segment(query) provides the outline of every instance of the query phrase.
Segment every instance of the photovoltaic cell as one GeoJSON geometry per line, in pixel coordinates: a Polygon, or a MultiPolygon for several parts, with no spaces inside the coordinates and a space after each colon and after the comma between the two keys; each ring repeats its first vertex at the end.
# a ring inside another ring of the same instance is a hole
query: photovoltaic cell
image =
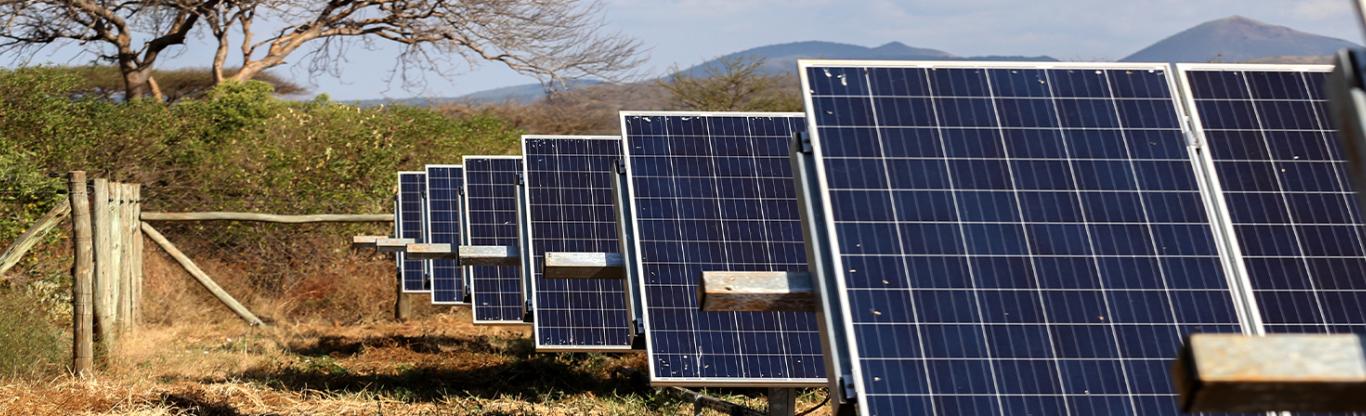
{"type": "MultiPolygon", "coordinates": [[[[427,242],[437,244],[449,244],[453,249],[461,245],[463,228],[461,217],[461,208],[462,202],[460,195],[463,184],[463,170],[461,165],[426,165],[428,221],[427,242]]],[[[463,270],[457,259],[435,259],[430,261],[432,304],[462,304],[465,293],[463,270]]]]}
{"type": "Polygon", "coordinates": [[[532,255],[533,324],[537,349],[543,351],[582,351],[586,350],[615,351],[630,350],[630,335],[624,281],[620,279],[545,279],[542,273],[545,252],[620,253],[612,184],[615,162],[621,158],[621,138],[610,136],[523,136],[523,151],[528,209],[524,215],[531,228],[529,250],[532,255]]]}
{"type": "Polygon", "coordinates": [[[1366,254],[1360,208],[1349,179],[1335,127],[1329,119],[1324,85],[1330,66],[1235,65],[1178,65],[1189,92],[1192,112],[1222,190],[1221,194],[1265,332],[1272,333],[1366,333],[1366,254]]]}
{"type": "MultiPolygon", "coordinates": [[[[479,246],[518,246],[517,191],[522,159],[516,156],[465,156],[463,165],[465,172],[465,195],[468,223],[469,244],[479,246]]],[[[472,305],[475,323],[523,324],[524,302],[521,277],[517,266],[470,266],[472,305]]]]}
{"type": "Polygon", "coordinates": [[[802,61],[800,65],[819,190],[815,196],[826,215],[825,230],[833,274],[822,278],[842,295],[831,304],[845,320],[831,323],[848,341],[835,347],[848,356],[861,415],[1178,415],[1168,369],[1185,333],[1243,331],[1227,279],[1227,262],[1223,262],[1165,65],[802,61]]]}
{"type": "MultiPolygon", "coordinates": [[[[416,242],[420,243],[424,242],[424,199],[426,191],[426,183],[425,172],[399,172],[398,177],[399,184],[398,203],[399,222],[398,237],[412,239],[416,242]]],[[[426,272],[427,261],[421,260],[406,260],[400,251],[397,256],[401,265],[401,276],[404,292],[421,293],[430,291],[430,283],[427,279],[426,272]]]]}
{"type": "Polygon", "coordinates": [[[817,319],[812,312],[703,312],[698,303],[697,289],[703,271],[807,271],[788,148],[793,133],[803,129],[802,115],[785,113],[622,113],[628,179],[635,219],[637,263],[644,308],[648,355],[652,383],[664,385],[825,385],[817,319]]]}

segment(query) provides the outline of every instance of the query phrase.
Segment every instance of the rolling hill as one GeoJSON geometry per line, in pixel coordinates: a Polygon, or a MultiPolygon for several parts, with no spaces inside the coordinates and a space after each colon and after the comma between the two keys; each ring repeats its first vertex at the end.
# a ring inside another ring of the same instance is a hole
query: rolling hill
{"type": "MultiPolygon", "coordinates": [[[[1200,24],[1159,41],[1122,59],[1131,62],[1220,62],[1295,63],[1322,62],[1336,50],[1357,45],[1345,40],[1313,34],[1240,16],[1232,16],[1200,24]]],[[[943,50],[911,46],[900,42],[892,42],[873,47],[825,41],[804,41],[761,46],[732,53],[680,70],[689,75],[705,74],[709,69],[719,67],[724,60],[740,58],[764,60],[760,72],[775,75],[795,72],[797,60],[801,58],[880,60],[1014,60],[1051,61],[1057,59],[1047,56],[959,56],[943,50]]],[[[511,102],[525,103],[544,97],[544,89],[538,84],[526,84],[483,91],[453,98],[420,99],[415,102],[444,102],[457,101],[474,103],[511,102]]],[[[572,89],[597,83],[591,80],[569,85],[572,89]]]]}
{"type": "Polygon", "coordinates": [[[1122,61],[1145,62],[1267,62],[1269,58],[1275,58],[1279,61],[1294,61],[1298,58],[1327,56],[1340,49],[1358,46],[1351,42],[1341,39],[1312,34],[1239,16],[1232,16],[1201,24],[1161,40],[1152,45],[1122,59],[1122,61]]]}

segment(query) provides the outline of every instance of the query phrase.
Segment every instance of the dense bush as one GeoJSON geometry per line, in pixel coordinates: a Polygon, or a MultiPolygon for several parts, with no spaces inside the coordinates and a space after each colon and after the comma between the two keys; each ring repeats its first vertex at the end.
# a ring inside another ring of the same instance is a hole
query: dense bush
{"type": "MultiPolygon", "coordinates": [[[[251,82],[221,85],[197,99],[186,99],[169,104],[146,101],[119,102],[89,91],[88,81],[69,70],[49,68],[0,69],[0,250],[65,195],[65,171],[86,170],[90,176],[144,184],[144,209],[164,211],[250,211],[276,213],[390,213],[396,171],[420,169],[428,163],[459,163],[463,154],[503,154],[517,151],[519,130],[489,113],[446,116],[425,109],[404,107],[362,108],[331,102],[324,96],[303,103],[275,98],[269,83],[251,82]]],[[[345,243],[353,230],[384,231],[380,225],[347,227],[262,226],[246,224],[168,224],[157,226],[193,258],[255,308],[327,318],[331,311],[297,310],[301,307],[326,308],[325,303],[291,300],[289,306],[272,305],[294,288],[307,287],[309,297],[327,298],[350,278],[377,279],[373,276],[351,276],[361,271],[371,273],[393,264],[347,253],[345,243]]],[[[8,292],[32,292],[21,285],[47,284],[66,275],[67,251],[50,244],[37,250],[10,274],[8,292]]],[[[335,311],[349,315],[383,313],[383,304],[366,311],[335,311]]],[[[50,236],[53,243],[59,242],[65,231],[50,236]]],[[[146,255],[160,256],[151,244],[146,255]]]]}

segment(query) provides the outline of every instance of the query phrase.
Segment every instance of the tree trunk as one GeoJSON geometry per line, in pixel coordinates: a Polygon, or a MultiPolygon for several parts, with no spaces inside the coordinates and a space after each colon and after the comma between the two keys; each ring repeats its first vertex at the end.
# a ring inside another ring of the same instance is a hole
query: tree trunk
{"type": "Polygon", "coordinates": [[[149,81],[151,80],[152,74],[151,68],[133,69],[129,69],[125,66],[121,68],[125,83],[125,100],[130,101],[134,99],[152,96],[154,91],[149,81]]]}

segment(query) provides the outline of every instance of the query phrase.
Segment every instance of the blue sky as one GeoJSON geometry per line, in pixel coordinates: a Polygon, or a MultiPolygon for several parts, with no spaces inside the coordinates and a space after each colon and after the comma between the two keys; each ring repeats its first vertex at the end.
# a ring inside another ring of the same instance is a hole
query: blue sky
{"type": "MultiPolygon", "coordinates": [[[[607,28],[638,39],[650,50],[645,74],[660,74],[675,64],[684,67],[731,52],[768,44],[808,40],[822,40],[874,46],[896,40],[912,46],[940,49],[959,55],[1047,55],[1066,60],[1116,60],[1167,36],[1197,24],[1235,14],[1314,33],[1362,42],[1352,0],[829,0],[603,0],[607,28]]],[[[534,81],[493,64],[470,67],[461,62],[450,66],[458,71],[422,74],[423,88],[406,87],[389,76],[398,49],[378,42],[371,50],[357,44],[348,52],[339,74],[310,77],[305,64],[287,65],[274,71],[308,85],[313,94],[326,92],[336,99],[396,98],[418,96],[449,96],[534,81]]],[[[201,38],[161,63],[163,67],[207,66],[213,49],[201,38]]],[[[63,51],[41,60],[71,62],[72,51],[63,51]]]]}

